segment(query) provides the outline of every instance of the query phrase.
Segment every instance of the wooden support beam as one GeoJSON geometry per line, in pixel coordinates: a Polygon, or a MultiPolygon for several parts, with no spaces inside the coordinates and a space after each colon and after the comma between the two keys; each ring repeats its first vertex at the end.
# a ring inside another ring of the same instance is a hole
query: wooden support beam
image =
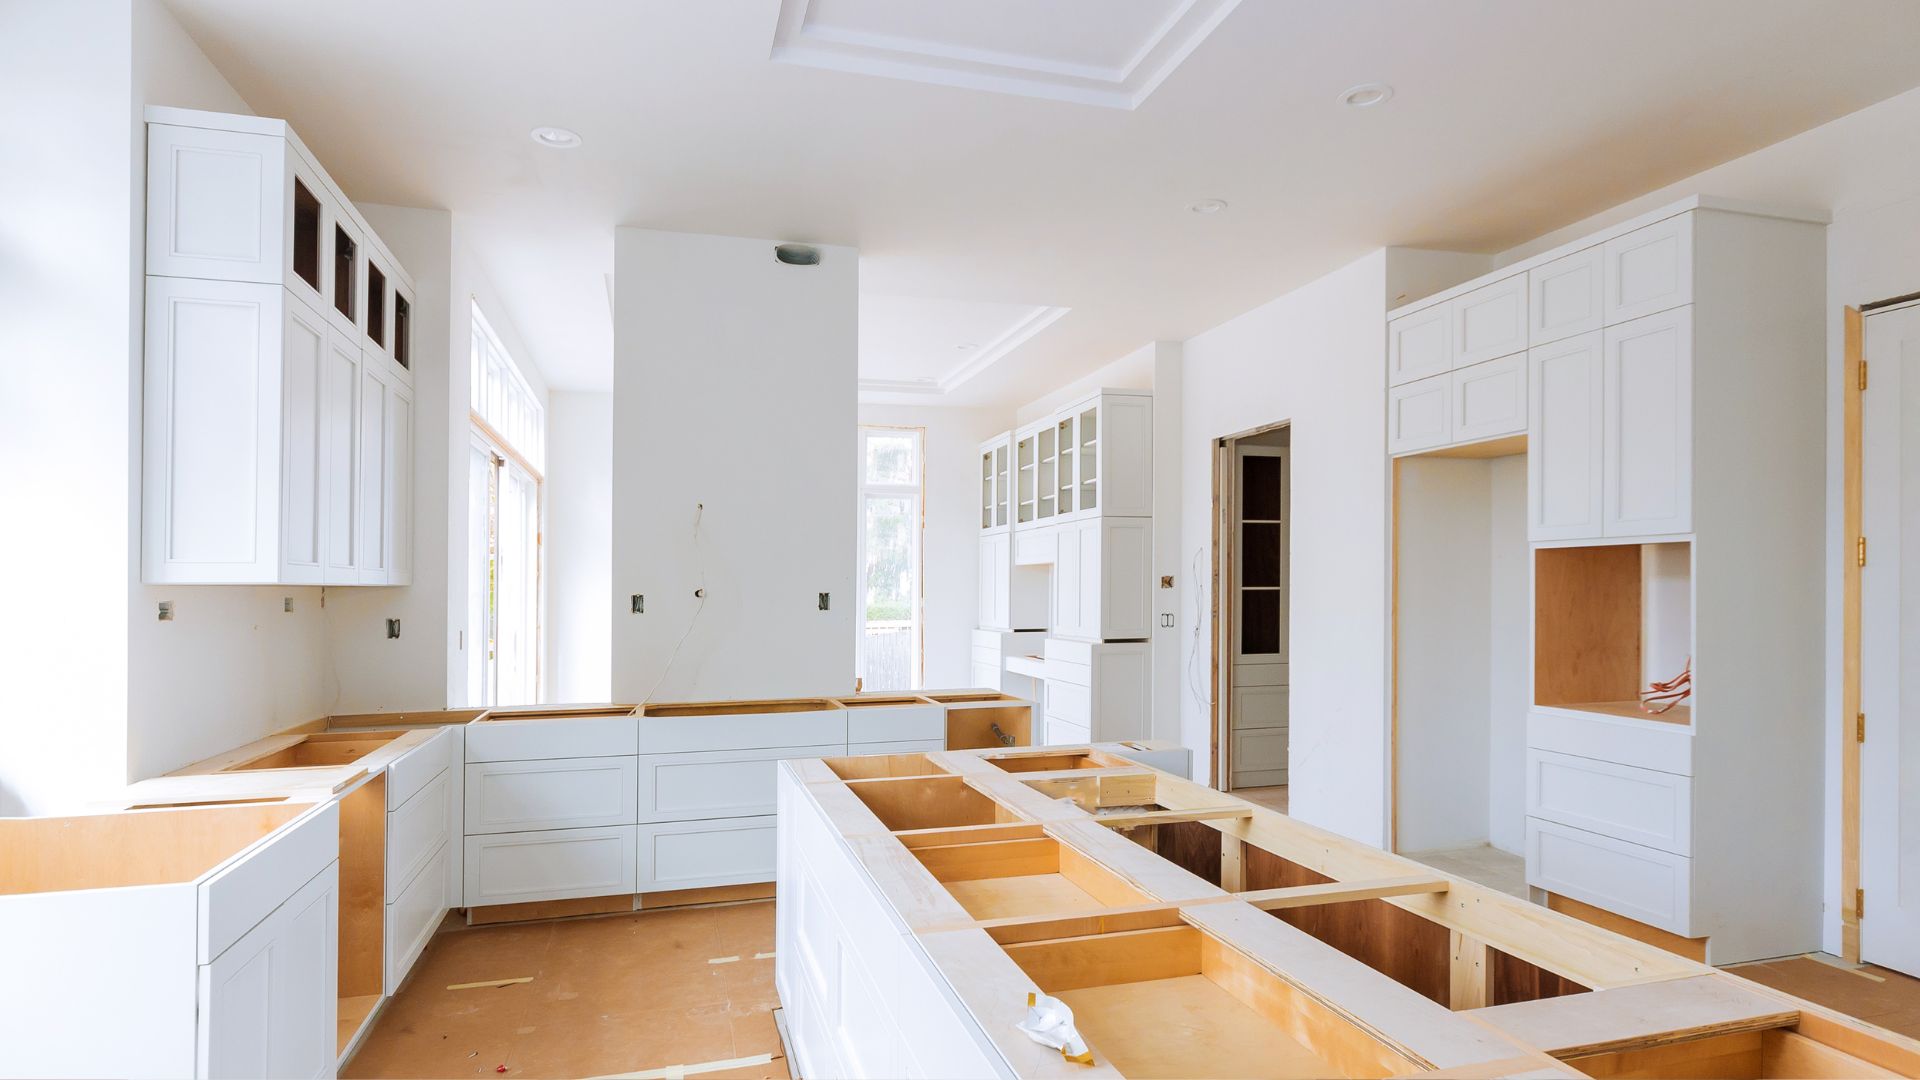
{"type": "Polygon", "coordinates": [[[1220,884],[1222,888],[1230,892],[1238,893],[1245,889],[1242,853],[1242,842],[1238,837],[1229,835],[1223,833],[1221,839],[1221,863],[1220,884]]]}
{"type": "Polygon", "coordinates": [[[1561,1059],[1575,1059],[1605,1053],[1626,1053],[1705,1038],[1791,1026],[1800,1020],[1800,1012],[1789,1004],[1725,976],[1707,972],[1699,976],[1490,1007],[1475,1012],[1475,1018],[1525,1043],[1561,1059]]]}
{"type": "Polygon", "coordinates": [[[1402,877],[1345,882],[1332,882],[1238,893],[1236,898],[1267,911],[1298,907],[1448,891],[1450,884],[1447,878],[1428,875],[1402,877]]]}
{"type": "Polygon", "coordinates": [[[1459,931],[1450,931],[1449,1007],[1456,1011],[1482,1008],[1487,1005],[1488,949],[1485,941],[1459,931]]]}
{"type": "Polygon", "coordinates": [[[999,823],[993,824],[902,831],[891,834],[909,849],[1020,839],[1034,839],[1046,836],[1044,827],[1036,823],[999,823]]]}
{"type": "Polygon", "coordinates": [[[1095,818],[1098,823],[1114,829],[1184,822],[1250,818],[1252,814],[1249,808],[1243,804],[1238,806],[1220,806],[1196,809],[1147,811],[1099,816],[1095,818]]]}

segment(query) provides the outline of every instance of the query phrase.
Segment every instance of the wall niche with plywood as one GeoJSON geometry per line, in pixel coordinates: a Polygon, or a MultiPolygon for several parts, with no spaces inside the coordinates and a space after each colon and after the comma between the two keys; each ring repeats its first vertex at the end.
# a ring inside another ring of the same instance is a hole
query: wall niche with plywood
{"type": "Polygon", "coordinates": [[[1677,542],[1536,548],[1534,572],[1535,636],[1534,669],[1534,705],[1541,707],[1684,724],[1691,723],[1691,699],[1660,711],[1658,703],[1642,707],[1638,694],[1651,683],[1676,679],[1687,667],[1693,654],[1692,543],[1677,542]]]}

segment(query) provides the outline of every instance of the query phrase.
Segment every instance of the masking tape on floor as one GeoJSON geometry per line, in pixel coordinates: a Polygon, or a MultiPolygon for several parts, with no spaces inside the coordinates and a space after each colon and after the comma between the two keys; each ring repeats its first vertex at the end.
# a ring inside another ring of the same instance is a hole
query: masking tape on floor
{"type": "Polygon", "coordinates": [[[769,1064],[774,1057],[770,1052],[750,1056],[692,1064],[666,1066],[661,1068],[596,1077],[591,1080],[682,1080],[682,1078],[711,1072],[769,1064]]]}

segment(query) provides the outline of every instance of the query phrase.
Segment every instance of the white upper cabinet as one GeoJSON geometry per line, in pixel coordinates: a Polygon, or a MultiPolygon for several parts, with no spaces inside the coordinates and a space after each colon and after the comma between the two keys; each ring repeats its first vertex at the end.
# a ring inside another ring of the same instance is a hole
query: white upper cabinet
{"type": "Polygon", "coordinates": [[[1451,374],[1444,372],[1419,381],[1391,387],[1388,393],[1388,451],[1396,454],[1444,446],[1451,441],[1451,374]]]}
{"type": "Polygon", "coordinates": [[[1471,366],[1483,361],[1524,351],[1527,347],[1528,333],[1526,275],[1516,275],[1476,289],[1453,300],[1451,318],[1453,345],[1450,367],[1457,368],[1471,366]]]}
{"type": "Polygon", "coordinates": [[[143,462],[143,580],[158,584],[401,584],[411,579],[413,284],[284,122],[264,118],[149,108],[143,462]]]}
{"type": "Polygon", "coordinates": [[[1604,533],[1608,536],[1633,536],[1691,532],[1692,418],[1692,309],[1681,308],[1609,328],[1605,331],[1603,419],[1604,533]]]}
{"type": "Polygon", "coordinates": [[[1388,382],[1395,386],[1448,371],[1454,366],[1453,353],[1452,308],[1450,304],[1439,304],[1392,321],[1388,327],[1388,382]]]}
{"type": "Polygon", "coordinates": [[[1528,273],[1528,345],[1537,346],[1596,330],[1602,326],[1603,290],[1603,248],[1597,245],[1536,267],[1528,273]]]}
{"type": "Polygon", "coordinates": [[[1601,537],[1601,501],[1602,335],[1598,330],[1531,350],[1528,355],[1529,424],[1528,428],[1529,538],[1536,541],[1601,537]]]}
{"type": "Polygon", "coordinates": [[[1011,522],[1013,437],[1011,432],[1005,432],[980,445],[980,498],[979,502],[980,528],[984,531],[997,531],[1006,529],[1011,522]]]}
{"type": "Polygon", "coordinates": [[[1528,405],[1526,355],[1514,354],[1456,370],[1450,375],[1452,400],[1451,441],[1463,443],[1526,432],[1528,405]]]}
{"type": "Polygon", "coordinates": [[[1690,214],[1679,214],[1607,241],[1603,249],[1604,271],[1604,321],[1607,326],[1691,303],[1694,217],[1690,214]]]}
{"type": "MultiPolygon", "coordinates": [[[[1092,514],[1149,518],[1152,513],[1152,396],[1146,391],[1103,390],[1015,433],[1012,449],[1012,521],[1018,528],[1092,514]]],[[[997,473],[983,445],[981,517],[984,529],[992,511],[997,473]]]]}

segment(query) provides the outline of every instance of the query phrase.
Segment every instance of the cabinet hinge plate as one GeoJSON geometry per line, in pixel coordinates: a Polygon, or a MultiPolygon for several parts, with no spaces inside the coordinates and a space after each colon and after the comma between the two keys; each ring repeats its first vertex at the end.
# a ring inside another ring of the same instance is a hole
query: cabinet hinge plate
{"type": "Polygon", "coordinates": [[[1858,389],[1864,392],[1868,386],[1868,361],[1864,359],[1859,361],[1858,372],[1858,389]]]}
{"type": "Polygon", "coordinates": [[[1863,535],[1857,538],[1856,551],[1856,558],[1857,566],[1864,567],[1867,565],[1867,538],[1863,535]]]}
{"type": "Polygon", "coordinates": [[[1862,711],[1856,715],[1856,741],[1863,744],[1865,740],[1865,726],[1866,720],[1864,712],[1862,711]]]}
{"type": "Polygon", "coordinates": [[[1857,920],[1864,917],[1864,889],[1856,889],[1854,901],[1854,913],[1857,920]]]}

